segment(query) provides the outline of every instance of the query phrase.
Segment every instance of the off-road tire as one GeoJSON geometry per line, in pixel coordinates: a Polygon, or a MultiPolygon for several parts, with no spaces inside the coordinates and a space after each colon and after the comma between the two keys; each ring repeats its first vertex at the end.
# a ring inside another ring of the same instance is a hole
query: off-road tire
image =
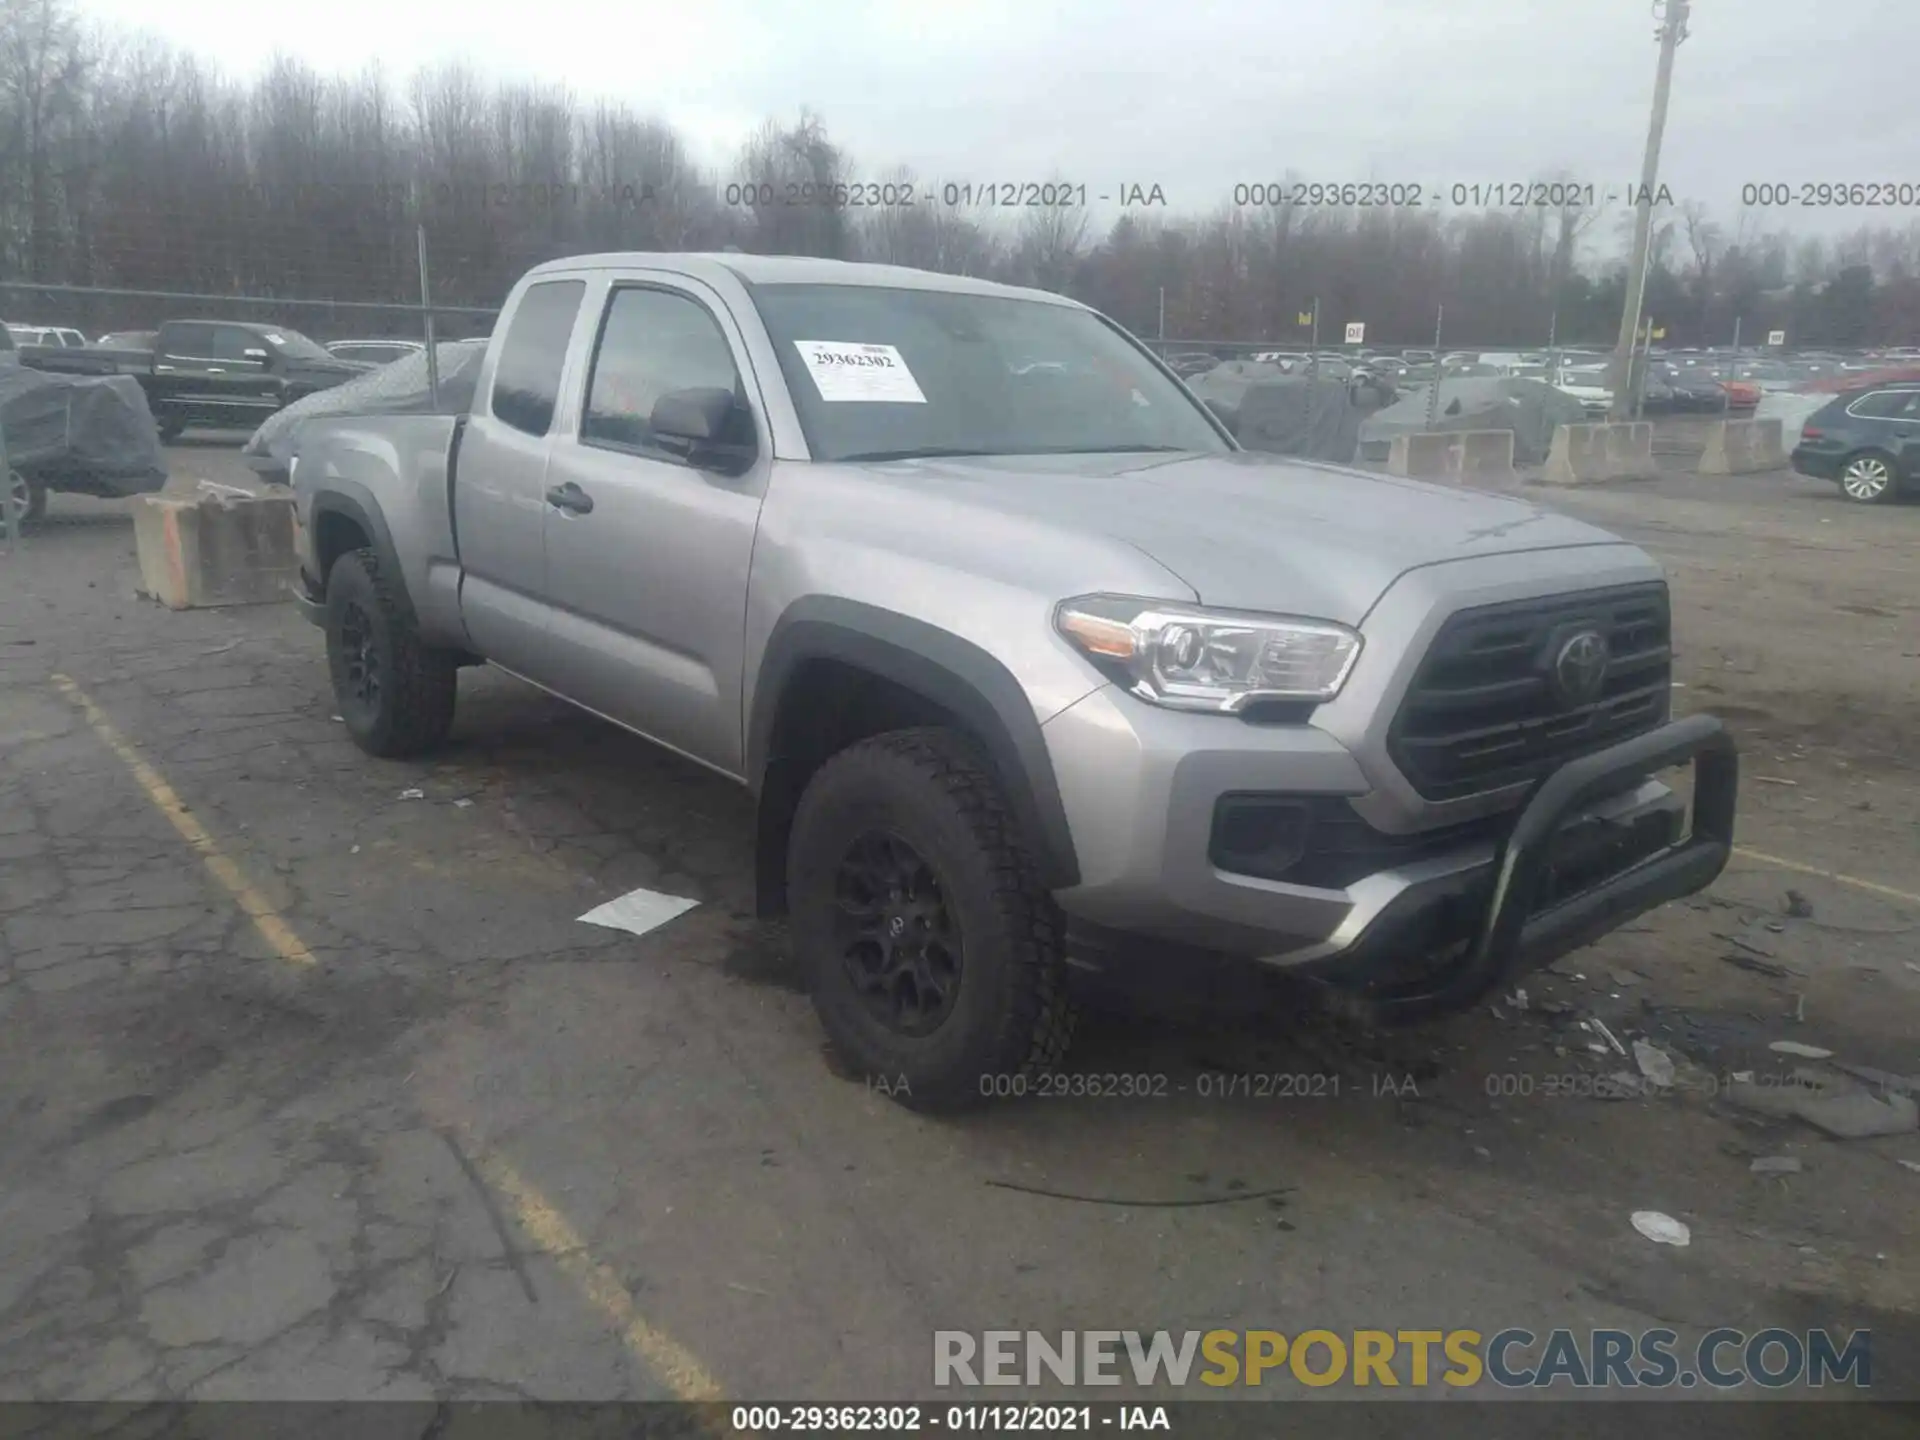
{"type": "Polygon", "coordinates": [[[163,443],[171,444],[183,435],[187,427],[183,422],[168,422],[160,424],[157,428],[159,437],[163,443]]]}
{"type": "Polygon", "coordinates": [[[333,564],[326,583],[326,639],[329,667],[336,701],[351,738],[366,753],[382,758],[403,758],[431,750],[445,741],[454,716],[457,691],[457,654],[423,644],[411,614],[398,597],[377,553],[369,547],[342,554],[333,564]],[[381,684],[371,703],[356,696],[349,675],[351,662],[346,634],[360,623],[355,617],[365,617],[369,648],[379,660],[381,684]]]}
{"type": "Polygon", "coordinates": [[[1076,1014],[1068,993],[1062,917],[1039,876],[989,764],[967,738],[951,730],[924,728],[885,733],[839,752],[816,771],[799,802],[790,834],[788,892],[794,949],[822,1024],[847,1067],[885,1093],[917,1111],[952,1111],[1025,1093],[1062,1061],[1070,1045],[1076,1014]],[[915,1039],[872,1016],[858,995],[834,931],[838,866],[856,839],[877,830],[900,837],[931,867],[960,939],[959,979],[951,1011],[933,1032],[915,1039]]]}

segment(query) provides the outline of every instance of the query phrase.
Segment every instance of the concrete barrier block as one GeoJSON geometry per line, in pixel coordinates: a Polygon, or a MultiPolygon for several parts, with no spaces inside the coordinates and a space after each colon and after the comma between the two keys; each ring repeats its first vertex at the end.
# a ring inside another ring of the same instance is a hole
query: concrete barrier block
{"type": "Polygon", "coordinates": [[[144,591],[171,609],[269,603],[285,599],[297,576],[291,496],[237,498],[212,494],[189,498],[164,495],[141,496],[134,509],[137,554],[144,591]]]}
{"type": "Polygon", "coordinates": [[[1510,430],[1461,431],[1461,478],[1471,481],[1509,481],[1515,479],[1514,458],[1514,432],[1510,430]]]}
{"type": "Polygon", "coordinates": [[[1471,480],[1512,479],[1513,432],[1509,430],[1424,432],[1395,436],[1390,445],[1387,470],[1396,476],[1456,484],[1471,480]]]}
{"type": "Polygon", "coordinates": [[[1697,473],[1711,475],[1735,475],[1755,473],[1784,468],[1788,462],[1781,419],[1723,420],[1710,427],[1697,473]]]}
{"type": "Polygon", "coordinates": [[[1557,427],[1540,481],[1545,484],[1571,486],[1627,479],[1648,479],[1657,474],[1652,455],[1652,426],[1650,422],[1568,424],[1557,427]]]}

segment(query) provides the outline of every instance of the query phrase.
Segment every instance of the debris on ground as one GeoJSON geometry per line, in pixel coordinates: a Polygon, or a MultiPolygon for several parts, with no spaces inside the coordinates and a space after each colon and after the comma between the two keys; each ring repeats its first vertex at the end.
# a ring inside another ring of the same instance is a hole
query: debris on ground
{"type": "Polygon", "coordinates": [[[424,791],[417,788],[409,788],[400,792],[397,798],[402,801],[424,799],[424,791]]]}
{"type": "Polygon", "coordinates": [[[1797,1118],[1839,1139],[1856,1139],[1910,1133],[1920,1128],[1920,1103],[1903,1095],[1877,1097],[1853,1081],[1822,1083],[1823,1078],[1796,1069],[1791,1083],[1763,1085],[1736,1081],[1725,1090],[1727,1102],[1754,1113],[1779,1118],[1797,1118]]]}
{"type": "Polygon", "coordinates": [[[1771,978],[1780,979],[1788,978],[1796,973],[1787,966],[1749,954],[1739,953],[1728,953],[1719,957],[1725,962],[1741,969],[1771,978]]]}
{"type": "Polygon", "coordinates": [[[1751,1173],[1764,1175],[1801,1173],[1804,1167],[1800,1158],[1788,1156],[1769,1156],[1754,1159],[1749,1166],[1751,1173]]]}
{"type": "Polygon", "coordinates": [[[1772,1051],[1801,1058],[1819,1060],[1831,1058],[1833,1051],[1791,1040],[1773,1041],[1769,1047],[1772,1051]]]}
{"type": "Polygon", "coordinates": [[[1662,1089],[1672,1088],[1675,1078],[1675,1065],[1673,1059],[1657,1046],[1645,1040],[1636,1039],[1633,1044],[1633,1055],[1640,1074],[1653,1085],[1662,1089]]]}
{"type": "Polygon", "coordinates": [[[470,798],[457,798],[452,803],[457,808],[470,808],[474,803],[470,798]]]}
{"type": "Polygon", "coordinates": [[[1614,985],[1623,988],[1631,987],[1642,982],[1643,977],[1632,971],[1620,969],[1610,969],[1608,973],[1611,981],[1614,985]]]}
{"type": "Polygon", "coordinates": [[[1690,1245],[1690,1230],[1687,1225],[1663,1213],[1655,1211],[1635,1211],[1631,1217],[1631,1223],[1639,1233],[1656,1243],[1684,1247],[1690,1245]]]}
{"type": "Polygon", "coordinates": [[[1616,1053],[1624,1057],[1628,1054],[1626,1048],[1598,1016],[1590,1018],[1590,1024],[1616,1053]]]}
{"type": "Polygon", "coordinates": [[[1920,1098],[1920,1076],[1904,1076],[1871,1067],[1855,1065],[1837,1060],[1832,1062],[1833,1067],[1876,1087],[1884,1093],[1920,1098]]]}
{"type": "Polygon", "coordinates": [[[1812,904],[1800,891],[1790,888],[1784,894],[1784,911],[1789,918],[1808,919],[1813,917],[1814,911],[1812,904]]]}
{"type": "Polygon", "coordinates": [[[1901,1166],[1917,1173],[1920,1173],[1920,1161],[1916,1161],[1905,1159],[1899,1159],[1898,1162],[1901,1166]]]}

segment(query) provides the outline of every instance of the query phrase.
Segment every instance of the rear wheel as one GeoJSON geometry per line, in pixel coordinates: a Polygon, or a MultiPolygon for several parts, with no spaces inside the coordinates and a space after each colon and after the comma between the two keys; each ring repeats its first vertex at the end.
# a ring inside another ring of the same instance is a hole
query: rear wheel
{"type": "Polygon", "coordinates": [[[37,522],[45,512],[48,491],[42,482],[15,469],[9,471],[7,479],[8,492],[16,522],[23,525],[37,522]]]}
{"type": "Polygon", "coordinates": [[[1064,1057],[1075,1017],[1067,992],[1062,919],[1017,833],[996,777],[965,737],[941,729],[895,731],[860,743],[829,759],[812,778],[797,808],[790,839],[789,894],[795,947],[826,1034],[853,1070],[911,1108],[938,1111],[977,1105],[989,1097],[1020,1095],[1064,1057]]]}
{"type": "Polygon", "coordinates": [[[1849,457],[1843,466],[1840,481],[1843,492],[1849,500],[1865,504],[1881,503],[1892,498],[1895,491],[1893,463],[1890,458],[1878,452],[1866,451],[1849,457]]]}
{"type": "Polygon", "coordinates": [[[187,427],[183,422],[166,422],[158,425],[158,433],[161,440],[165,443],[171,443],[181,437],[187,427]]]}
{"type": "Polygon", "coordinates": [[[401,758],[432,749],[444,741],[453,720],[457,690],[457,654],[425,645],[374,550],[365,548],[344,554],[334,564],[327,580],[325,633],[330,672],[337,705],[350,736],[363,751],[382,758],[401,758]]]}

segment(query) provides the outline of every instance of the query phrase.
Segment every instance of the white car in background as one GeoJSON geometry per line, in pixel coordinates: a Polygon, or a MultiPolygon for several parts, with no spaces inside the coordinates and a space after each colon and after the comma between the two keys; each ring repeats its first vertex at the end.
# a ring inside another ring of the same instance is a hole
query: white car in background
{"type": "Polygon", "coordinates": [[[1612,409],[1613,393],[1609,385],[1606,366],[1563,369],[1547,381],[1555,388],[1579,401],[1590,416],[1604,417],[1612,409]]]}

